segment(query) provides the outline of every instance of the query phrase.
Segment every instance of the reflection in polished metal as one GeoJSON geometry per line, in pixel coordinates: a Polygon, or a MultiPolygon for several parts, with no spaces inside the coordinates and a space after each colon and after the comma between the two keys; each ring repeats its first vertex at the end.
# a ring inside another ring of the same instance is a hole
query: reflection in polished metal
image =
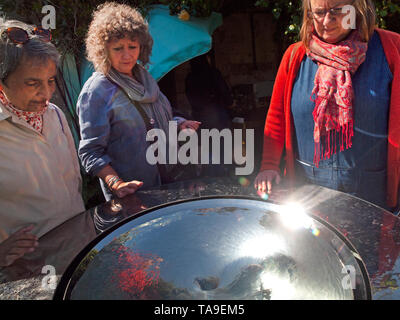
{"type": "Polygon", "coordinates": [[[281,220],[284,225],[293,230],[302,228],[309,229],[313,229],[313,221],[310,216],[307,215],[301,205],[294,203],[290,203],[281,206],[277,209],[281,220]]]}
{"type": "Polygon", "coordinates": [[[313,219],[308,215],[306,213],[304,209],[300,204],[296,203],[289,203],[279,207],[277,210],[282,224],[292,230],[294,230],[302,228],[311,230],[312,234],[315,236],[319,236],[320,232],[316,226],[313,219]]]}
{"type": "Polygon", "coordinates": [[[248,239],[240,247],[239,252],[244,256],[248,255],[249,256],[257,258],[263,258],[267,256],[271,256],[276,253],[284,250],[285,245],[283,239],[282,239],[276,235],[264,235],[248,239]]]}
{"type": "Polygon", "coordinates": [[[259,300],[282,299],[370,299],[369,281],[363,264],[350,244],[333,228],[316,218],[302,213],[298,206],[284,206],[259,200],[241,198],[215,197],[172,204],[149,210],[140,216],[126,220],[102,235],[73,262],[64,275],[56,291],[55,298],[72,299],[251,299],[259,300]],[[345,276],[342,272],[344,266],[354,266],[356,287],[352,289],[342,285],[345,276]],[[291,229],[284,223],[291,219],[291,229]]]}

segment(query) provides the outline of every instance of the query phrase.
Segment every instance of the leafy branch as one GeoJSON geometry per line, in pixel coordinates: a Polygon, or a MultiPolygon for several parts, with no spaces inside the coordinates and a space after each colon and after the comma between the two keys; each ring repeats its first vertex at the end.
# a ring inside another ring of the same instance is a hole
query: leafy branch
{"type": "MultiPolygon", "coordinates": [[[[55,44],[62,53],[71,53],[76,56],[81,53],[89,22],[90,23],[93,10],[106,0],[1,0],[0,9],[7,18],[15,18],[31,24],[40,24],[44,16],[41,11],[44,5],[51,5],[56,8],[57,22],[56,29],[52,31],[55,44]]],[[[271,13],[276,20],[277,30],[275,36],[276,43],[282,43],[282,39],[287,43],[297,42],[302,20],[301,0],[250,0],[239,4],[232,0],[115,0],[116,2],[125,3],[138,8],[147,17],[150,5],[160,3],[168,6],[171,15],[179,15],[184,9],[189,16],[206,17],[210,15],[212,11],[223,11],[225,7],[234,4],[239,7],[262,8],[271,13]]],[[[398,0],[385,0],[381,1],[373,0],[376,6],[377,20],[380,27],[400,32],[400,5],[398,0]]]]}
{"type": "MultiPolygon", "coordinates": [[[[299,33],[302,22],[302,1],[280,0],[258,0],[254,3],[256,7],[265,8],[269,10],[277,21],[277,30],[276,39],[283,39],[290,44],[299,40],[299,33]]],[[[380,1],[374,0],[376,8],[378,26],[385,29],[389,29],[400,33],[400,5],[393,0],[386,0],[380,1]]]]}
{"type": "MultiPolygon", "coordinates": [[[[58,49],[63,53],[71,53],[78,57],[81,53],[85,38],[94,8],[103,3],[105,0],[60,0],[56,1],[40,0],[2,0],[1,9],[6,19],[18,19],[27,23],[36,25],[40,25],[44,15],[41,11],[45,5],[51,5],[55,7],[56,11],[56,29],[52,30],[54,42],[58,49]]],[[[159,2],[152,0],[138,0],[122,1],[116,0],[116,2],[125,3],[137,8],[146,16],[150,5],[159,2]]]]}

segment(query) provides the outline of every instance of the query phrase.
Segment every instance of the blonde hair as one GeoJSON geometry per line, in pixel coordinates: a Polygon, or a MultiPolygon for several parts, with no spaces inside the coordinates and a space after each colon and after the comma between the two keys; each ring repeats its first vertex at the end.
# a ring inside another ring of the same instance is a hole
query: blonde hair
{"type": "Polygon", "coordinates": [[[97,7],[93,14],[93,18],[90,24],[85,42],[86,44],[87,59],[93,63],[95,70],[107,75],[111,67],[111,63],[109,59],[106,46],[110,41],[127,37],[131,39],[137,39],[140,44],[140,52],[138,60],[144,66],[148,63],[152,50],[153,40],[148,29],[148,23],[137,10],[127,5],[113,2],[107,2],[97,7]]]}
{"type": "MultiPolygon", "coordinates": [[[[372,0],[355,0],[352,5],[355,7],[356,13],[356,29],[359,31],[362,41],[368,42],[372,36],[376,25],[376,16],[375,7],[372,0]]],[[[313,19],[310,15],[311,11],[311,0],[302,0],[303,10],[303,21],[302,26],[300,32],[300,38],[303,43],[307,49],[310,40],[313,28],[313,19]]]]}

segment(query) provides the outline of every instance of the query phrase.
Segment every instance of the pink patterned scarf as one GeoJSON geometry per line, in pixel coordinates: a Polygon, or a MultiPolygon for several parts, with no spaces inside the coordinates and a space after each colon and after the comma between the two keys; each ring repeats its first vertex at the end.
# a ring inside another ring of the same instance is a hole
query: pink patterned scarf
{"type": "Polygon", "coordinates": [[[336,44],[330,44],[323,41],[315,34],[312,36],[307,54],[312,60],[318,62],[318,69],[315,77],[311,100],[316,104],[313,112],[314,126],[314,140],[315,146],[314,163],[318,168],[320,160],[329,158],[336,153],[336,135],[339,134],[340,144],[340,151],[344,151],[344,143],[347,149],[352,146],[353,128],[353,102],[354,94],[351,77],[354,75],[360,65],[365,61],[368,44],[361,41],[358,31],[353,31],[346,39],[336,44]],[[321,137],[324,137],[322,146],[321,143],[321,137]]]}
{"type": "Polygon", "coordinates": [[[20,110],[14,107],[8,100],[2,91],[0,89],[0,101],[8,110],[14,114],[20,119],[24,120],[25,121],[38,132],[42,134],[43,124],[43,115],[45,112],[47,108],[47,106],[42,110],[38,112],[32,112],[20,110]]]}

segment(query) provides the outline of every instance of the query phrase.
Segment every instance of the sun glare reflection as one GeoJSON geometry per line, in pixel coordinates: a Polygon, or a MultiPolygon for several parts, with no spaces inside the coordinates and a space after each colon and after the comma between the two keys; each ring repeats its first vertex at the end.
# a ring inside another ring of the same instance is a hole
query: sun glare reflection
{"type": "Polygon", "coordinates": [[[289,300],[293,298],[295,293],[295,289],[293,285],[286,279],[282,278],[275,274],[265,273],[261,275],[261,281],[263,290],[269,290],[271,295],[271,300],[289,300]]]}
{"type": "Polygon", "coordinates": [[[279,211],[280,217],[281,222],[287,227],[291,229],[310,228],[312,224],[312,220],[304,211],[303,207],[295,203],[290,203],[281,207],[279,211]]]}
{"type": "Polygon", "coordinates": [[[278,252],[283,252],[285,249],[285,244],[283,240],[279,237],[275,235],[262,235],[264,236],[255,237],[247,241],[241,246],[240,251],[240,256],[250,256],[256,258],[263,258],[274,254],[278,252]]]}
{"type": "Polygon", "coordinates": [[[257,191],[258,196],[262,199],[264,200],[268,200],[269,197],[267,193],[261,191],[257,191]]]}
{"type": "Polygon", "coordinates": [[[239,180],[239,184],[243,186],[244,187],[248,187],[250,184],[250,180],[244,177],[240,177],[239,180]]]}
{"type": "Polygon", "coordinates": [[[303,229],[301,228],[310,229],[313,235],[317,237],[320,235],[320,230],[316,228],[314,222],[312,218],[306,214],[304,208],[300,204],[296,203],[289,203],[289,204],[281,206],[278,213],[281,221],[285,226],[292,230],[303,229]]]}

